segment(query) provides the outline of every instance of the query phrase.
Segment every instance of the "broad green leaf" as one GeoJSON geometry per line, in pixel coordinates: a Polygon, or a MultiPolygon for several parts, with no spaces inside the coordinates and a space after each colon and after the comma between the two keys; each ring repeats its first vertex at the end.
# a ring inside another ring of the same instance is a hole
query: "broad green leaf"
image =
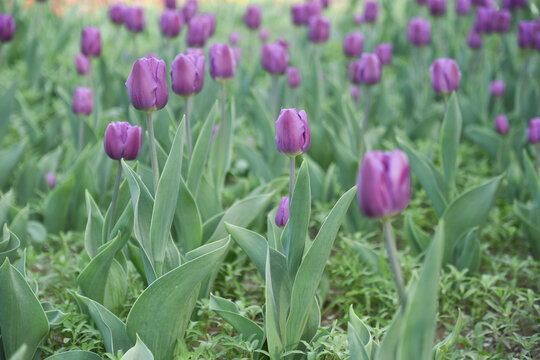
{"type": "Polygon", "coordinates": [[[234,328],[237,332],[241,334],[244,340],[248,341],[257,340],[258,342],[258,348],[261,348],[264,342],[264,331],[261,327],[251,320],[241,315],[234,303],[226,299],[212,295],[211,296],[209,306],[210,310],[214,311],[234,328]]]}
{"type": "Polygon", "coordinates": [[[10,264],[6,259],[0,267],[0,330],[2,334],[2,342],[6,358],[9,359],[19,350],[22,345],[26,344],[27,348],[24,359],[29,360],[33,359],[42,341],[48,333],[49,327],[46,315],[38,300],[30,287],[19,271],[10,264]]]}
{"type": "Polygon", "coordinates": [[[537,223],[531,221],[530,210],[524,206],[516,202],[514,205],[515,212],[522,224],[525,235],[530,244],[533,255],[535,259],[540,259],[540,228],[537,223]]]}
{"type": "Polygon", "coordinates": [[[282,229],[276,225],[275,221],[275,217],[277,209],[277,208],[268,213],[267,218],[267,237],[269,246],[280,252],[284,252],[280,239],[281,239],[282,229]]]}
{"type": "Polygon", "coordinates": [[[372,340],[370,332],[360,319],[355,313],[352,304],[349,309],[348,335],[349,347],[351,360],[371,360],[371,352],[372,340]]]}
{"type": "Polygon", "coordinates": [[[28,242],[27,239],[27,232],[29,213],[29,208],[27,204],[23,209],[18,210],[17,215],[13,219],[10,224],[10,228],[13,234],[15,234],[21,243],[21,247],[25,248],[28,242]]]}
{"type": "Polygon", "coordinates": [[[44,200],[44,223],[46,228],[49,233],[57,233],[64,230],[72,193],[75,183],[75,179],[71,176],[53,189],[44,200]]]}
{"type": "Polygon", "coordinates": [[[179,242],[184,254],[200,246],[202,242],[202,220],[195,200],[183,179],[181,179],[175,216],[176,216],[176,227],[179,234],[179,242]]]}
{"type": "Polygon", "coordinates": [[[121,359],[122,360],[154,360],[154,357],[152,353],[148,348],[141,340],[137,335],[137,338],[135,346],[133,347],[128,351],[126,353],[121,359]]]}
{"type": "Polygon", "coordinates": [[[181,179],[181,174],[183,154],[184,132],[184,118],[177,129],[176,134],[168,157],[158,183],[152,215],[150,229],[150,240],[152,251],[152,258],[157,277],[162,276],[166,249],[170,234],[171,225],[173,221],[177,203],[181,179]]]}
{"type": "Polygon", "coordinates": [[[57,354],[48,357],[44,360],[102,360],[102,358],[96,354],[91,352],[79,350],[72,350],[74,351],[70,351],[57,354]]]}
{"type": "Polygon", "coordinates": [[[494,159],[496,160],[499,149],[501,145],[501,137],[494,130],[485,128],[486,127],[475,125],[470,125],[465,129],[465,133],[466,137],[470,139],[479,146],[487,152],[494,159]]]}
{"type": "Polygon", "coordinates": [[[434,356],[433,355],[434,360],[442,360],[444,355],[446,354],[450,356],[453,349],[459,338],[460,333],[464,324],[463,317],[461,310],[459,309],[458,317],[457,318],[456,323],[451,333],[443,340],[435,346],[433,350],[434,356]]]}
{"type": "Polygon", "coordinates": [[[454,181],[456,170],[456,164],[462,126],[462,118],[457,97],[457,93],[453,92],[449,100],[447,110],[441,128],[440,138],[441,148],[441,160],[443,167],[446,183],[450,188],[454,188],[454,181]]]}
{"type": "Polygon", "coordinates": [[[3,231],[3,237],[0,243],[0,261],[3,263],[7,257],[10,261],[15,261],[15,256],[20,246],[20,241],[17,236],[8,229],[7,224],[4,224],[3,231]]]}
{"type": "MultiPolygon", "coordinates": [[[[304,161],[301,165],[290,202],[289,219],[283,231],[281,241],[284,248],[290,278],[294,280],[301,262],[304,251],[306,237],[308,234],[308,229],[311,210],[311,202],[310,181],[307,162],[304,161]]],[[[310,297],[305,298],[310,300],[310,297]]]]}
{"type": "Polygon", "coordinates": [[[266,256],[268,244],[266,240],[262,236],[257,233],[231,224],[225,223],[225,227],[232,238],[244,251],[257,268],[264,280],[265,275],[266,261],[266,256]]]}
{"type": "Polygon", "coordinates": [[[8,127],[9,127],[10,119],[12,113],[15,96],[18,86],[18,82],[13,82],[10,88],[4,93],[0,97],[0,114],[2,114],[2,119],[0,122],[0,144],[3,138],[7,133],[8,127]]]}
{"type": "Polygon", "coordinates": [[[19,164],[25,148],[25,142],[21,142],[10,147],[0,150],[0,189],[4,187],[9,179],[14,173],[15,167],[19,164]]]}
{"type": "Polygon", "coordinates": [[[187,262],[159,278],[147,287],[135,302],[127,318],[127,331],[130,338],[135,342],[137,334],[152,352],[156,360],[169,360],[177,357],[176,350],[178,339],[182,338],[194,308],[200,284],[222,260],[230,243],[230,239],[224,239],[217,242],[220,247],[201,256],[187,262]]]}
{"type": "Polygon", "coordinates": [[[84,239],[85,248],[90,258],[94,258],[98,254],[98,250],[101,245],[103,245],[102,238],[104,219],[99,208],[90,194],[87,190],[85,193],[86,201],[87,215],[87,223],[85,233],[85,241],[84,239]]]}
{"type": "Polygon", "coordinates": [[[405,237],[411,248],[416,255],[420,254],[427,250],[428,247],[431,242],[431,237],[424,231],[414,223],[411,216],[407,215],[405,219],[405,237]]]}
{"type": "Polygon", "coordinates": [[[303,332],[301,336],[301,341],[304,341],[310,344],[319,329],[321,322],[321,318],[320,307],[316,297],[313,297],[307,316],[307,320],[303,332]]]}
{"type": "Polygon", "coordinates": [[[0,225],[4,227],[4,224],[8,222],[8,216],[9,210],[12,205],[14,201],[14,197],[13,190],[11,190],[1,196],[0,201],[0,225]]]}
{"type": "MultiPolygon", "coordinates": [[[[404,314],[401,308],[399,308],[396,313],[381,342],[375,355],[375,360],[379,360],[398,359],[397,355],[398,347],[403,337],[404,318],[404,314]]],[[[424,360],[422,359],[414,359],[417,360],[424,360]]]]}
{"type": "Polygon", "coordinates": [[[540,181],[538,177],[537,172],[526,151],[524,149],[523,154],[523,159],[525,170],[526,177],[531,194],[534,201],[537,206],[540,206],[540,181]]]}
{"type": "Polygon", "coordinates": [[[291,303],[290,313],[287,322],[287,349],[292,350],[299,342],[308,318],[308,312],[309,308],[305,303],[315,296],[320,281],[334,242],[336,236],[351,202],[356,193],[356,187],[353,187],[344,194],[337,202],[323,223],[315,239],[306,254],[298,269],[292,288],[291,303]]]}
{"type": "Polygon", "coordinates": [[[233,145],[233,130],[235,117],[234,112],[234,101],[228,101],[224,94],[226,84],[222,82],[222,94],[221,105],[222,109],[221,113],[222,115],[220,121],[218,130],[213,143],[209,160],[209,165],[212,170],[214,183],[212,184],[218,189],[223,189],[225,176],[229,169],[231,160],[231,156],[233,145]],[[231,107],[231,111],[228,114],[226,108],[229,103],[231,107]],[[226,119],[222,118],[225,116],[226,119]]]}
{"type": "Polygon", "coordinates": [[[453,260],[452,263],[458,270],[469,269],[469,273],[473,274],[479,269],[481,257],[480,248],[477,237],[477,232],[478,228],[474,227],[469,231],[462,235],[458,240],[454,248],[453,260]]]}
{"type": "Polygon", "coordinates": [[[246,160],[249,165],[249,169],[250,173],[254,174],[262,178],[266,182],[272,181],[275,175],[271,169],[263,155],[256,149],[250,146],[243,144],[237,144],[238,156],[246,160]]]}

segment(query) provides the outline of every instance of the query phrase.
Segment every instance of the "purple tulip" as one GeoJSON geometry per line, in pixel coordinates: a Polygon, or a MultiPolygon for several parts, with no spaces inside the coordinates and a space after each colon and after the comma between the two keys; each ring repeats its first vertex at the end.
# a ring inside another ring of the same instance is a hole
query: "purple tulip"
{"type": "Polygon", "coordinates": [[[536,44],[534,43],[536,42],[535,35],[537,31],[538,27],[537,23],[533,21],[523,21],[518,23],[518,45],[523,49],[530,48],[534,48],[536,44]]]}
{"type": "Polygon", "coordinates": [[[72,108],[73,112],[78,115],[91,115],[93,108],[93,94],[91,89],[83,87],[77,87],[75,90],[73,99],[72,108]]]}
{"type": "Polygon", "coordinates": [[[457,0],[456,5],[456,12],[460,15],[466,15],[470,12],[471,4],[471,0],[457,0]]]}
{"type": "Polygon", "coordinates": [[[276,42],[278,44],[287,50],[289,49],[289,45],[288,41],[287,41],[281,37],[277,39],[276,42]]]}
{"type": "Polygon", "coordinates": [[[503,0],[502,3],[502,8],[506,10],[512,11],[525,8],[527,5],[527,0],[503,0]]]}
{"type": "Polygon", "coordinates": [[[364,21],[363,15],[358,13],[353,15],[353,22],[358,26],[360,26],[364,21]]]}
{"type": "Polygon", "coordinates": [[[446,94],[450,93],[453,91],[457,91],[459,87],[461,76],[457,63],[453,59],[445,58],[439,58],[433,62],[430,68],[431,80],[433,88],[437,93],[446,94]]]}
{"type": "Polygon", "coordinates": [[[467,38],[467,42],[470,48],[474,50],[479,50],[482,46],[482,39],[476,30],[472,29],[471,30],[468,34],[467,38]]]}
{"type": "Polygon", "coordinates": [[[493,19],[495,15],[496,10],[485,7],[482,7],[477,9],[474,28],[477,32],[482,33],[490,33],[494,31],[493,23],[493,19]]]}
{"type": "Polygon", "coordinates": [[[197,94],[201,91],[204,83],[205,65],[205,58],[203,54],[196,54],[192,52],[185,55],[181,54],[177,55],[172,64],[171,76],[172,90],[177,94],[181,96],[189,96],[197,94]]]}
{"type": "Polygon", "coordinates": [[[509,11],[503,10],[501,11],[496,11],[494,12],[492,20],[493,24],[493,29],[498,33],[504,33],[508,31],[510,27],[511,23],[511,15],[509,11]]]}
{"type": "Polygon", "coordinates": [[[540,143],[540,118],[534,118],[532,119],[531,119],[529,124],[528,133],[529,142],[532,144],[536,144],[540,143]]]}
{"type": "Polygon", "coordinates": [[[88,57],[100,57],[102,47],[100,30],[95,27],[87,27],[82,30],[81,37],[81,50],[84,55],[88,57]]]}
{"type": "Polygon", "coordinates": [[[226,80],[234,77],[236,69],[236,62],[233,50],[229,45],[216,43],[211,46],[209,51],[210,59],[210,73],[213,78],[218,81],[226,80]]]}
{"type": "Polygon", "coordinates": [[[275,140],[278,151],[288,156],[296,156],[305,152],[309,149],[311,142],[311,137],[307,114],[304,110],[298,111],[294,109],[282,109],[276,123],[276,135],[275,140]]]}
{"type": "Polygon", "coordinates": [[[263,46],[261,53],[261,60],[263,68],[271,74],[279,75],[283,74],[287,71],[287,67],[289,62],[289,55],[286,48],[281,45],[277,43],[268,43],[263,46]]]}
{"type": "Polygon", "coordinates": [[[309,24],[310,19],[312,18],[321,16],[322,10],[322,4],[319,2],[315,1],[311,1],[305,4],[305,9],[307,16],[307,23],[309,24]]]}
{"type": "Polygon", "coordinates": [[[188,46],[193,47],[204,47],[205,43],[206,43],[208,30],[205,30],[208,26],[207,20],[199,15],[192,18],[189,23],[187,37],[187,42],[188,46]]]}
{"type": "Polygon", "coordinates": [[[364,53],[359,60],[354,63],[353,72],[353,83],[358,84],[372,85],[377,83],[380,81],[382,73],[382,66],[378,56],[372,53],[364,53]]]}
{"type": "Polygon", "coordinates": [[[283,227],[287,224],[289,217],[289,198],[287,197],[282,197],[275,217],[275,222],[278,227],[283,227]]]}
{"type": "Polygon", "coordinates": [[[177,0],[165,0],[165,5],[167,9],[176,9],[177,6],[176,1],[177,0]]]}
{"type": "Polygon", "coordinates": [[[316,17],[312,17],[309,21],[309,40],[315,43],[322,43],[327,41],[329,37],[330,31],[330,21],[322,16],[318,16],[316,17]]]}
{"type": "Polygon", "coordinates": [[[352,101],[357,103],[360,98],[361,92],[358,86],[354,85],[351,85],[350,88],[350,93],[352,101]]]}
{"type": "Polygon", "coordinates": [[[238,45],[240,41],[240,36],[238,32],[234,31],[229,34],[229,43],[234,46],[238,45]]]}
{"type": "Polygon", "coordinates": [[[378,13],[379,8],[377,2],[368,0],[365,4],[364,10],[363,19],[365,22],[372,23],[376,21],[378,13]]]}
{"type": "Polygon", "coordinates": [[[107,127],[104,138],[104,147],[107,154],[111,159],[118,160],[122,159],[129,160],[133,160],[138,156],[142,143],[142,129],[138,126],[133,126],[127,122],[111,122],[107,127]]]}
{"type": "Polygon", "coordinates": [[[307,25],[308,23],[308,14],[306,9],[305,4],[301,3],[297,4],[293,4],[291,7],[291,13],[293,24],[297,26],[307,25]]]}
{"type": "Polygon", "coordinates": [[[125,24],[127,28],[130,32],[137,33],[141,32],[145,29],[146,22],[144,14],[144,11],[142,7],[128,7],[125,12],[125,24]]]}
{"type": "Polygon", "coordinates": [[[396,149],[391,152],[375,151],[367,152],[364,156],[358,176],[357,184],[358,186],[358,201],[361,209],[365,216],[372,218],[385,218],[395,216],[404,210],[409,204],[411,192],[409,162],[407,156],[400,149],[396,149]]]}
{"type": "Polygon", "coordinates": [[[248,6],[244,15],[244,22],[249,29],[254,30],[258,29],[260,27],[262,15],[262,8],[259,6],[255,5],[252,5],[248,6]]]}
{"type": "Polygon", "coordinates": [[[299,86],[301,82],[301,76],[299,71],[298,68],[294,67],[288,67],[287,70],[288,80],[288,84],[290,88],[295,88],[299,86]]]}
{"type": "Polygon", "coordinates": [[[259,32],[259,40],[260,38],[261,42],[266,43],[268,40],[270,34],[268,29],[266,28],[261,28],[259,32]]]}
{"type": "Polygon", "coordinates": [[[161,109],[168,103],[168,87],[166,66],[164,61],[153,57],[141,58],[135,61],[126,84],[130,97],[131,102],[136,109],[147,112],[150,112],[161,109]]]}
{"type": "Polygon", "coordinates": [[[90,62],[88,58],[84,55],[82,54],[77,54],[75,58],[75,63],[78,74],[82,75],[86,75],[89,72],[90,68],[90,62]]]}
{"type": "Polygon", "coordinates": [[[16,23],[14,19],[11,15],[5,14],[0,14],[0,42],[7,42],[11,41],[14,36],[16,28],[16,23]]]}
{"type": "Polygon", "coordinates": [[[175,10],[167,9],[162,14],[160,18],[160,26],[161,32],[164,37],[168,37],[172,38],[178,36],[184,23],[181,13],[175,10]]]}
{"type": "Polygon", "coordinates": [[[495,97],[500,97],[504,95],[505,89],[505,85],[504,81],[499,80],[495,80],[491,82],[490,86],[491,94],[495,97]]]}
{"type": "Polygon", "coordinates": [[[185,21],[187,22],[185,23],[189,23],[192,18],[194,17],[198,10],[198,4],[196,0],[188,0],[185,4],[182,9],[182,13],[185,21]]]}
{"type": "Polygon", "coordinates": [[[425,5],[427,4],[427,0],[416,0],[416,3],[419,5],[425,5]]]}
{"type": "Polygon", "coordinates": [[[111,5],[109,9],[109,17],[112,22],[116,25],[120,25],[124,24],[125,20],[125,13],[127,8],[124,4],[118,3],[114,3],[116,4],[111,5]]]}
{"type": "Polygon", "coordinates": [[[390,43],[382,43],[376,46],[375,52],[383,66],[391,64],[392,62],[393,45],[390,43]]]}
{"type": "Polygon", "coordinates": [[[431,41],[431,26],[430,22],[422,18],[417,17],[412,19],[409,23],[408,28],[408,37],[411,43],[416,46],[422,46],[429,45],[431,41]]]}
{"type": "Polygon", "coordinates": [[[358,32],[353,32],[347,34],[344,39],[343,46],[344,52],[346,56],[352,58],[360,56],[363,50],[363,35],[358,32]]]}
{"type": "Polygon", "coordinates": [[[427,3],[430,13],[433,16],[441,16],[445,14],[446,10],[446,0],[428,0],[427,3]]]}
{"type": "Polygon", "coordinates": [[[206,23],[205,32],[206,30],[206,35],[207,39],[214,35],[215,31],[216,23],[216,19],[215,15],[207,13],[203,13],[199,15],[202,17],[206,23]]]}
{"type": "Polygon", "coordinates": [[[50,172],[48,173],[46,173],[45,178],[48,185],[50,189],[53,189],[55,187],[56,181],[56,177],[54,173],[50,172]]]}
{"type": "Polygon", "coordinates": [[[320,0],[320,2],[323,8],[328,8],[330,5],[330,0],[320,0]]]}
{"type": "Polygon", "coordinates": [[[495,124],[495,129],[498,133],[503,135],[509,132],[509,123],[506,115],[502,114],[497,116],[496,115],[495,124]]]}

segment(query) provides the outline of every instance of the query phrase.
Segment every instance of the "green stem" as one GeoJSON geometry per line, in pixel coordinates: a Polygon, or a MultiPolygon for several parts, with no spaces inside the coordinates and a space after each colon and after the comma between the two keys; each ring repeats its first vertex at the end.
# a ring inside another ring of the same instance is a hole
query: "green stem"
{"type": "Polygon", "coordinates": [[[393,276],[396,286],[401,305],[403,310],[406,308],[407,299],[402,275],[397,255],[397,251],[391,223],[390,219],[386,218],[383,221],[383,230],[385,241],[385,246],[388,253],[389,261],[393,276]]]}
{"type": "Polygon", "coordinates": [[[272,94],[272,101],[271,105],[272,107],[271,111],[274,118],[277,118],[279,111],[278,104],[279,106],[279,77],[276,75],[272,75],[271,78],[271,88],[270,90],[272,94]]]}
{"type": "Polygon", "coordinates": [[[111,211],[109,221],[107,234],[110,238],[113,223],[115,215],[118,199],[120,185],[122,177],[122,167],[121,160],[118,160],[118,166],[113,193],[113,195],[111,203],[111,211]]]}
{"type": "Polygon", "coordinates": [[[290,157],[289,175],[289,202],[292,198],[292,196],[294,188],[295,170],[295,156],[291,156],[293,157],[290,157]]]}
{"type": "Polygon", "coordinates": [[[185,97],[185,112],[186,120],[185,118],[186,133],[188,152],[188,165],[189,165],[191,161],[192,151],[192,139],[190,127],[190,119],[192,103],[192,98],[190,95],[189,97],[185,97]]]}
{"type": "Polygon", "coordinates": [[[536,144],[535,147],[535,167],[537,171],[540,167],[540,144],[536,144]]]}
{"type": "Polygon", "coordinates": [[[78,143],[78,151],[79,155],[81,153],[83,148],[84,134],[84,121],[82,116],[80,114],[79,117],[79,124],[78,143]]]}
{"type": "Polygon", "coordinates": [[[159,178],[159,166],[158,162],[155,142],[154,135],[152,115],[152,112],[147,112],[147,129],[149,138],[149,142],[151,161],[154,182],[154,195],[157,191],[157,189],[159,178]]]}
{"type": "Polygon", "coordinates": [[[365,138],[365,134],[367,130],[369,113],[370,101],[370,94],[371,96],[370,87],[366,85],[364,92],[365,101],[364,112],[364,116],[362,121],[361,136],[359,148],[359,153],[361,154],[364,146],[365,146],[364,142],[365,138]]]}

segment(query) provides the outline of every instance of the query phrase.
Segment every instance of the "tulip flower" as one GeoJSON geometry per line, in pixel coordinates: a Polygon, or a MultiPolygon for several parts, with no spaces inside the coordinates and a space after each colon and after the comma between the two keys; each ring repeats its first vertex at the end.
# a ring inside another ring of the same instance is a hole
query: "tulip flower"
{"type": "Polygon", "coordinates": [[[540,118],[534,118],[530,120],[530,121],[528,129],[528,138],[530,143],[536,145],[540,143],[540,118]]]}
{"type": "Polygon", "coordinates": [[[358,13],[357,13],[353,15],[353,22],[358,26],[360,26],[364,21],[363,15],[358,13]]]}
{"type": "Polygon", "coordinates": [[[270,34],[268,29],[266,28],[261,28],[259,32],[259,40],[260,38],[261,42],[266,43],[268,39],[270,34]]]}
{"type": "Polygon", "coordinates": [[[493,19],[492,18],[494,31],[501,34],[506,32],[509,30],[511,23],[511,15],[509,11],[495,11],[493,19]]]}
{"type": "Polygon", "coordinates": [[[275,217],[275,222],[278,227],[283,227],[287,224],[289,217],[289,198],[287,197],[282,197],[275,217]]]}
{"type": "Polygon", "coordinates": [[[262,9],[260,6],[256,5],[252,5],[248,6],[244,15],[244,22],[249,29],[252,30],[256,30],[260,27],[262,15],[262,9]]]}
{"type": "Polygon", "coordinates": [[[493,23],[492,19],[494,18],[494,14],[495,10],[486,7],[482,7],[477,9],[474,27],[477,32],[482,33],[491,33],[493,30],[493,23]]]}
{"type": "Polygon", "coordinates": [[[504,0],[502,1],[502,5],[501,7],[506,10],[512,11],[525,8],[527,5],[527,0],[504,0]]]}
{"type": "Polygon", "coordinates": [[[460,15],[466,15],[470,12],[471,4],[471,0],[457,0],[456,5],[456,12],[460,15]]]}
{"type": "Polygon", "coordinates": [[[309,40],[315,43],[322,43],[327,41],[329,37],[330,31],[330,21],[327,19],[320,16],[315,16],[317,17],[312,17],[309,21],[309,40]]]}
{"type": "Polygon", "coordinates": [[[363,50],[363,44],[364,40],[362,34],[358,32],[353,32],[347,34],[344,39],[343,46],[344,52],[347,57],[352,58],[359,57],[363,50]]]}
{"type": "Polygon", "coordinates": [[[490,87],[491,94],[495,97],[500,97],[504,95],[505,88],[505,84],[503,81],[499,80],[495,80],[491,82],[490,87]]]}
{"type": "Polygon", "coordinates": [[[82,30],[81,39],[81,50],[84,55],[88,57],[100,57],[102,47],[100,30],[95,27],[87,27],[82,30]]]}
{"type": "Polygon", "coordinates": [[[208,14],[200,14],[191,19],[188,30],[187,39],[188,46],[193,47],[204,47],[207,40],[213,33],[215,28],[215,19],[212,15],[208,14]]]}
{"type": "Polygon", "coordinates": [[[307,25],[308,23],[308,15],[307,10],[305,4],[301,3],[297,3],[299,4],[293,4],[291,7],[291,11],[292,21],[294,25],[298,26],[307,25]]]}
{"type": "Polygon", "coordinates": [[[427,3],[430,13],[433,16],[441,16],[445,14],[446,10],[446,0],[428,0],[427,3]]]}
{"type": "Polygon", "coordinates": [[[125,5],[120,3],[116,3],[116,4],[111,5],[109,9],[109,17],[112,22],[116,25],[120,25],[124,24],[125,20],[125,13],[127,9],[125,5]]]}
{"type": "Polygon", "coordinates": [[[79,137],[78,146],[79,154],[82,150],[84,135],[84,121],[81,115],[85,115],[87,116],[91,114],[93,110],[93,94],[91,89],[83,87],[77,87],[75,90],[73,99],[72,108],[73,112],[78,115],[79,119],[79,137]]]}
{"type": "Polygon", "coordinates": [[[469,33],[467,37],[467,42],[469,46],[472,50],[477,50],[481,48],[482,46],[482,39],[478,33],[478,32],[473,29],[469,32],[469,33]]]}
{"type": "Polygon", "coordinates": [[[90,62],[87,57],[83,54],[77,54],[75,58],[75,63],[78,74],[83,75],[89,74],[88,73],[90,69],[90,62]]]}
{"type": "Polygon", "coordinates": [[[182,9],[182,13],[185,21],[187,22],[185,23],[189,23],[191,19],[195,16],[198,10],[198,4],[196,0],[188,0],[185,4],[182,9]]]}
{"type": "Polygon", "coordinates": [[[454,91],[457,91],[459,87],[461,76],[459,69],[455,60],[446,58],[441,58],[434,61],[430,68],[431,80],[433,88],[437,93],[444,94],[448,94],[454,91]]]}
{"type": "Polygon", "coordinates": [[[50,172],[48,173],[46,173],[45,178],[48,185],[50,189],[53,189],[55,187],[56,183],[56,177],[54,173],[50,172]]]}
{"type": "Polygon", "coordinates": [[[288,67],[287,70],[288,79],[288,83],[289,87],[293,89],[299,86],[301,82],[301,76],[299,70],[295,67],[288,67]]]}
{"type": "Polygon", "coordinates": [[[495,129],[499,134],[503,135],[509,132],[509,123],[506,115],[502,114],[497,116],[496,115],[495,124],[495,129]]]}
{"type": "Polygon", "coordinates": [[[0,43],[4,42],[8,42],[11,41],[14,36],[16,28],[16,23],[12,15],[6,14],[0,14],[0,43]]]}
{"type": "Polygon", "coordinates": [[[330,0],[320,0],[320,2],[323,8],[328,8],[330,4],[330,0]]]}
{"type": "Polygon", "coordinates": [[[356,104],[360,98],[360,91],[359,87],[355,85],[351,85],[350,88],[350,92],[351,98],[356,104]]]}
{"type": "Polygon", "coordinates": [[[146,23],[145,17],[144,15],[144,11],[142,7],[134,6],[126,8],[124,22],[128,30],[133,33],[138,33],[143,31],[145,27],[146,23]]]}
{"type": "Polygon", "coordinates": [[[419,5],[425,5],[427,4],[427,0],[416,0],[416,3],[419,5]]]}
{"type": "Polygon", "coordinates": [[[410,42],[416,46],[423,46],[427,45],[431,43],[431,24],[427,20],[420,18],[413,18],[409,23],[408,30],[407,34],[410,42]]]}
{"type": "Polygon", "coordinates": [[[160,18],[160,27],[162,35],[166,37],[172,38],[178,36],[180,32],[184,22],[182,16],[179,12],[175,10],[167,9],[162,14],[160,18]]]}
{"type": "Polygon", "coordinates": [[[391,43],[382,43],[376,46],[375,52],[380,61],[383,66],[388,65],[392,63],[392,55],[393,47],[391,43]]]}
{"type": "Polygon", "coordinates": [[[382,66],[378,56],[374,54],[365,53],[361,55],[361,59],[356,62],[354,68],[354,82],[358,84],[372,85],[379,82],[382,74],[382,66]]]}
{"type": "Polygon", "coordinates": [[[536,22],[532,21],[523,21],[518,23],[518,44],[520,48],[525,49],[529,48],[531,49],[535,48],[536,42],[535,35],[539,26],[536,22]]]}
{"type": "Polygon", "coordinates": [[[378,7],[378,3],[374,1],[371,1],[367,0],[365,4],[363,18],[364,21],[369,23],[373,23],[376,21],[378,13],[379,8],[378,7]]]}
{"type": "Polygon", "coordinates": [[[287,67],[289,62],[289,55],[286,48],[281,45],[277,43],[269,43],[264,45],[261,51],[261,60],[263,68],[271,74],[275,75],[279,75],[283,74],[287,71],[287,67]]]}
{"type": "Polygon", "coordinates": [[[375,151],[367,152],[364,156],[358,176],[358,203],[364,215],[370,218],[382,218],[385,243],[394,279],[402,307],[405,308],[407,300],[396,249],[390,218],[402,212],[409,204],[411,192],[409,162],[407,156],[401,151],[396,149],[391,152],[375,151]]]}
{"type": "Polygon", "coordinates": [[[240,36],[238,32],[234,31],[229,34],[229,43],[234,46],[238,45],[240,40],[240,36]]]}
{"type": "Polygon", "coordinates": [[[210,59],[210,72],[212,77],[217,81],[222,81],[227,80],[234,77],[236,69],[236,62],[234,56],[233,49],[226,44],[222,44],[216,43],[211,46],[209,51],[210,59]]]}
{"type": "Polygon", "coordinates": [[[165,5],[167,9],[173,9],[173,10],[177,8],[176,0],[165,0],[165,5]]]}

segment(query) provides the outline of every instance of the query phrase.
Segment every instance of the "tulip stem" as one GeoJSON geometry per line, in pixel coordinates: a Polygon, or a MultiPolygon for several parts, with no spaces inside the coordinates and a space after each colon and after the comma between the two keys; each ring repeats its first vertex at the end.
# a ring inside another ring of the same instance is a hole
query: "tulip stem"
{"type": "Polygon", "coordinates": [[[400,267],[399,262],[397,255],[397,251],[392,227],[390,219],[383,219],[383,230],[385,241],[385,246],[388,253],[389,261],[395,283],[402,308],[405,309],[407,301],[403,278],[400,267]]]}
{"type": "Polygon", "coordinates": [[[295,156],[291,156],[290,158],[289,175],[289,200],[291,200],[294,189],[295,169],[295,156]]]}
{"type": "Polygon", "coordinates": [[[540,167],[540,144],[536,144],[535,147],[535,167],[537,171],[540,167]]]}
{"type": "Polygon", "coordinates": [[[159,169],[156,149],[153,126],[152,114],[150,111],[147,115],[147,127],[149,139],[149,144],[151,160],[151,163],[153,174],[154,193],[156,193],[159,179],[159,169]]]}
{"type": "Polygon", "coordinates": [[[189,165],[191,161],[192,151],[192,139],[190,127],[190,119],[192,103],[192,98],[190,95],[189,97],[185,97],[185,119],[186,133],[188,152],[188,165],[189,165]]]}
{"type": "Polygon", "coordinates": [[[78,151],[79,155],[81,153],[83,148],[84,130],[84,121],[82,116],[80,114],[79,117],[79,125],[78,144],[78,151]]]}
{"type": "Polygon", "coordinates": [[[359,153],[362,153],[363,147],[365,146],[364,141],[366,137],[365,134],[367,130],[370,102],[370,94],[371,96],[370,87],[366,85],[365,90],[365,98],[364,115],[362,123],[361,134],[360,144],[359,149],[359,153]]]}
{"type": "Polygon", "coordinates": [[[272,102],[271,104],[272,108],[272,115],[273,115],[275,119],[278,115],[279,111],[278,112],[279,98],[279,77],[276,75],[272,75],[271,78],[271,82],[272,102]]]}
{"type": "Polygon", "coordinates": [[[109,237],[110,237],[115,214],[117,205],[120,185],[122,177],[122,165],[121,160],[118,160],[118,166],[113,193],[113,195],[111,203],[111,209],[107,233],[109,237]]]}

